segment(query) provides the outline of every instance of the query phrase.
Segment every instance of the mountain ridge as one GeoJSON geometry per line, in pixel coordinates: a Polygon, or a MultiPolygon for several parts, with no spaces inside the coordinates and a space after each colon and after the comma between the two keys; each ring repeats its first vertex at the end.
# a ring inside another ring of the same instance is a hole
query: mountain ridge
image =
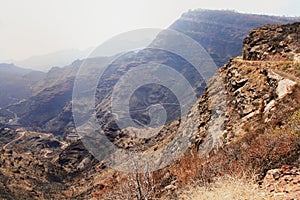
{"type": "MultiPolygon", "coordinates": [[[[242,14],[226,11],[193,11],[183,14],[182,17],[172,24],[169,28],[184,33],[200,43],[208,52],[217,64],[220,67],[233,57],[241,55],[242,43],[243,39],[246,35],[249,29],[268,22],[280,22],[284,22],[296,20],[297,18],[290,19],[266,16],[242,14]],[[238,25],[234,26],[236,29],[230,29],[215,23],[218,20],[225,23],[225,26],[232,18],[231,14],[235,16],[233,17],[238,25]],[[208,21],[209,23],[197,23],[198,18],[208,21]],[[226,22],[226,16],[229,17],[226,22]],[[243,31],[240,30],[243,26],[243,31]],[[211,34],[213,31],[214,35],[211,34]]],[[[72,118],[69,105],[71,100],[71,87],[64,87],[69,91],[64,91],[67,95],[64,101],[64,106],[59,106],[59,109],[54,114],[47,111],[47,109],[51,103],[46,101],[40,105],[43,111],[41,114],[47,117],[48,122],[44,120],[35,119],[35,124],[29,122],[28,119],[33,119],[39,111],[34,106],[34,98],[43,98],[37,96],[41,95],[45,97],[48,95],[55,95],[55,87],[62,88],[66,81],[63,77],[67,77],[72,85],[76,72],[80,64],[74,64],[76,67],[70,72],[71,65],[66,69],[58,70],[56,73],[54,69],[47,74],[52,74],[51,83],[49,87],[48,85],[50,82],[45,79],[38,84],[40,93],[37,93],[35,97],[29,98],[27,100],[27,106],[23,106],[24,102],[20,105],[9,108],[15,112],[20,116],[22,124],[28,127],[36,125],[42,130],[51,131],[58,135],[62,135],[67,130],[71,130],[72,118]],[[65,119],[71,120],[63,123],[59,122],[57,118],[60,114],[65,119]],[[52,124],[63,124],[57,128],[52,124]],[[55,76],[58,76],[57,80],[55,80],[55,76]],[[57,83],[56,86],[52,83],[57,83]],[[45,124],[48,124],[46,129],[45,124]]],[[[194,72],[187,76],[189,80],[196,80],[195,84],[197,91],[197,95],[200,95],[205,86],[199,78],[194,77],[194,72]]],[[[175,65],[178,60],[167,55],[159,59],[155,62],[175,65]]],[[[145,123],[147,123],[148,117],[143,113],[138,113],[135,116],[145,123]]],[[[141,61],[146,63],[153,58],[144,56],[141,61]]],[[[131,66],[123,60],[116,64],[131,66]]],[[[97,105],[98,115],[102,117],[100,110],[105,110],[98,106],[97,105]]],[[[144,95],[150,95],[152,90],[147,93],[141,93],[144,95]]],[[[107,83],[112,84],[109,79],[107,79],[107,83]]],[[[133,66],[127,68],[126,70],[131,69],[133,66]]],[[[78,61],[78,63],[82,63],[84,61],[78,61]]],[[[182,66],[176,66],[179,68],[182,66]]]]}

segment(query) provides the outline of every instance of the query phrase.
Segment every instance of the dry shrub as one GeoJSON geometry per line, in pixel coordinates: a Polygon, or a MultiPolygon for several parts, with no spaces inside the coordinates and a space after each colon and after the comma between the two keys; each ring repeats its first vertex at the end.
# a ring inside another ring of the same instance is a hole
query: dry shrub
{"type": "Polygon", "coordinates": [[[285,164],[292,165],[299,165],[300,145],[300,132],[294,129],[295,124],[300,124],[300,114],[297,110],[291,119],[282,114],[288,120],[286,125],[278,129],[276,121],[268,125],[262,124],[235,142],[223,147],[217,151],[213,152],[207,157],[200,158],[196,156],[197,152],[191,150],[191,151],[187,153],[176,163],[171,167],[171,171],[178,181],[180,187],[190,184],[197,179],[197,183],[204,186],[214,181],[215,176],[216,177],[222,176],[226,174],[235,177],[253,177],[253,173],[259,175],[256,179],[261,180],[269,169],[278,168],[285,164]]]}
{"type": "Polygon", "coordinates": [[[262,175],[264,175],[267,170],[280,167],[285,164],[289,164],[293,165],[298,160],[299,156],[300,147],[299,138],[293,135],[286,133],[279,134],[267,133],[266,134],[260,135],[255,138],[249,141],[251,143],[242,150],[235,150],[235,160],[231,164],[230,168],[249,168],[253,170],[262,175]]]}
{"type": "Polygon", "coordinates": [[[114,188],[118,188],[118,184],[119,184],[117,180],[116,181],[115,173],[111,178],[105,179],[104,183],[102,184],[97,185],[97,189],[94,190],[91,194],[92,197],[96,199],[112,199],[110,198],[114,195],[118,195],[119,192],[123,192],[114,188]]]}
{"type": "Polygon", "coordinates": [[[192,180],[199,178],[199,166],[201,166],[201,160],[197,157],[197,153],[196,150],[192,150],[190,151],[189,151],[184,154],[181,159],[171,166],[170,170],[172,174],[176,177],[177,182],[181,184],[181,185],[185,185],[187,184],[192,180]]]}
{"type": "Polygon", "coordinates": [[[162,181],[163,180],[160,173],[159,175],[159,171],[151,173],[150,172],[144,173],[120,173],[117,178],[119,180],[115,182],[109,190],[102,190],[102,193],[95,196],[99,199],[113,200],[118,199],[130,200],[134,199],[141,200],[148,200],[155,199],[159,198],[162,181]]]}

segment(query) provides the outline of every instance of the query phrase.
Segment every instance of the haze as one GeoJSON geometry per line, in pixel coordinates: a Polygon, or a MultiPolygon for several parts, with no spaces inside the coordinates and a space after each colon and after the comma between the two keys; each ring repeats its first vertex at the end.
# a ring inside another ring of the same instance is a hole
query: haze
{"type": "Polygon", "coordinates": [[[34,55],[40,55],[56,51],[73,48],[82,50],[92,46],[96,46],[115,35],[124,32],[140,28],[166,28],[174,21],[179,18],[182,13],[192,9],[202,8],[205,9],[226,9],[235,10],[240,12],[264,14],[292,16],[299,16],[300,10],[299,4],[297,0],[253,0],[249,1],[231,0],[108,0],[49,0],[45,1],[33,0],[20,1],[16,0],[0,0],[0,61],[15,60],[24,59],[34,55]]]}

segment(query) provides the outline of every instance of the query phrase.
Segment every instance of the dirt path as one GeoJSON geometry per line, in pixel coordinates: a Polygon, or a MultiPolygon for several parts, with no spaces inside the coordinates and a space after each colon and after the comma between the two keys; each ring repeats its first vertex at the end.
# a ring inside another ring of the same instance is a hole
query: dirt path
{"type": "MultiPolygon", "coordinates": [[[[268,61],[260,60],[256,61],[248,60],[244,60],[240,57],[237,58],[235,58],[235,61],[246,63],[252,64],[267,63],[286,64],[289,63],[291,64],[294,64],[294,61],[268,61]]],[[[300,78],[295,76],[292,74],[290,74],[278,69],[270,69],[273,73],[278,75],[284,78],[289,79],[295,82],[300,83],[300,78]]]]}
{"type": "Polygon", "coordinates": [[[281,70],[274,69],[270,70],[274,72],[273,73],[277,74],[284,78],[286,78],[298,83],[300,82],[300,79],[297,77],[291,74],[289,74],[281,70]]]}
{"type": "Polygon", "coordinates": [[[20,136],[13,140],[3,146],[3,149],[6,149],[7,146],[17,141],[18,140],[19,140],[24,136],[26,132],[22,132],[21,134],[20,132],[20,136]]]}

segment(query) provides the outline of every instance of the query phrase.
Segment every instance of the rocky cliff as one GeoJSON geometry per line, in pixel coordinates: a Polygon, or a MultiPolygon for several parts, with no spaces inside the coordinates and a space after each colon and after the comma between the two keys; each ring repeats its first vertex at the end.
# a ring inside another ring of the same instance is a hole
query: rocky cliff
{"type": "Polygon", "coordinates": [[[247,60],[263,60],[274,61],[278,60],[285,61],[283,60],[291,61],[295,60],[296,62],[300,61],[299,55],[300,51],[300,34],[299,23],[295,23],[291,25],[282,25],[284,26],[276,25],[271,25],[273,26],[268,25],[260,27],[251,31],[248,36],[244,39],[243,54],[243,58],[247,60]]]}
{"type": "Polygon", "coordinates": [[[199,9],[185,13],[176,21],[170,27],[170,28],[186,34],[200,43],[214,60],[217,65],[221,67],[225,64],[232,58],[241,55],[241,49],[243,45],[243,40],[247,35],[249,30],[266,24],[285,24],[299,21],[299,18],[285,18],[273,16],[249,14],[243,14],[232,11],[217,11],[199,9]]]}

